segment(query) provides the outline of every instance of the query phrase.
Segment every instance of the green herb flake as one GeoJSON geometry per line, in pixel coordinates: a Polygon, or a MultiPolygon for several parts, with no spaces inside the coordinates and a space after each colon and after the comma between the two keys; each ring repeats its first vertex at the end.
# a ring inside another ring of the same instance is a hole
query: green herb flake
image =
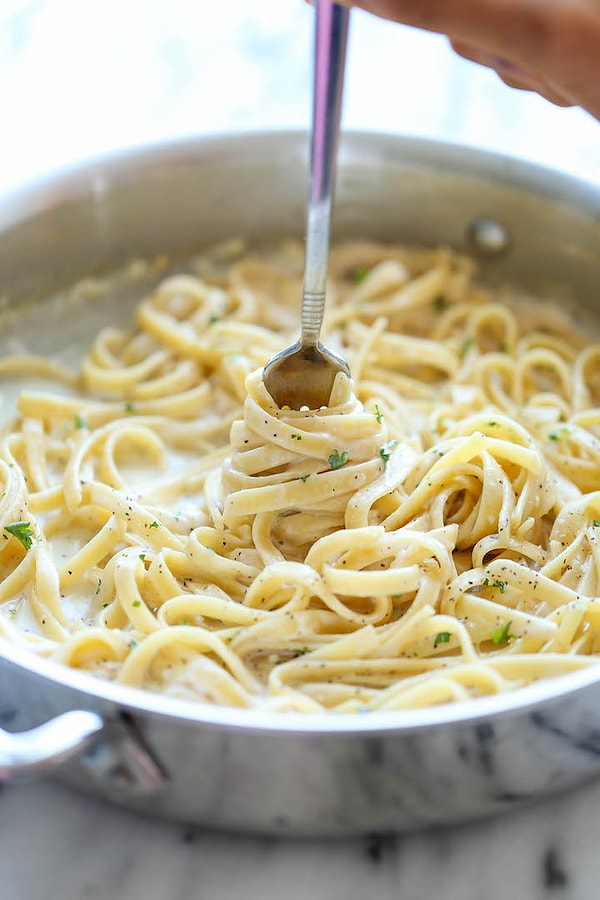
{"type": "Polygon", "coordinates": [[[131,639],[129,643],[129,646],[131,650],[135,649],[137,647],[138,643],[138,642],[133,639],[131,639]]]}
{"type": "Polygon", "coordinates": [[[437,312],[442,312],[448,308],[450,304],[448,299],[443,295],[438,295],[434,301],[434,307],[437,312]]]}
{"type": "Polygon", "coordinates": [[[440,632],[435,636],[434,647],[435,648],[440,644],[449,643],[451,636],[451,632],[440,632]]]}
{"type": "Polygon", "coordinates": [[[146,554],[144,553],[140,553],[139,555],[139,559],[143,562],[144,562],[146,558],[146,554]]]}
{"type": "Polygon", "coordinates": [[[482,582],[482,586],[489,587],[499,589],[501,593],[504,593],[507,586],[508,582],[497,579],[495,581],[491,582],[487,576],[482,582]]]}
{"type": "MultiPolygon", "coordinates": [[[[564,425],[557,430],[549,433],[548,436],[549,440],[558,441],[562,435],[567,435],[571,433],[571,430],[569,426],[564,426],[564,425]]],[[[564,417],[560,420],[564,422],[564,417]]]]}
{"type": "Polygon", "coordinates": [[[512,624],[512,619],[491,633],[491,638],[495,646],[508,642],[512,635],[509,634],[510,627],[512,624]]]}
{"type": "Polygon", "coordinates": [[[380,410],[378,404],[375,404],[375,417],[379,425],[380,424],[381,424],[383,419],[383,415],[380,410]]]}
{"type": "Polygon", "coordinates": [[[96,596],[99,592],[100,592],[102,584],[102,581],[99,577],[98,581],[97,586],[95,593],[96,596]]]}
{"type": "Polygon", "coordinates": [[[467,336],[463,342],[460,350],[460,354],[461,358],[464,358],[470,349],[474,344],[474,338],[471,336],[467,336]]]}
{"type": "Polygon", "coordinates": [[[136,408],[134,403],[130,402],[126,402],[124,405],[124,408],[127,413],[134,413],[136,408]]]}
{"type": "Polygon", "coordinates": [[[27,551],[32,545],[32,538],[33,532],[29,522],[22,521],[19,521],[9,524],[4,527],[4,531],[17,538],[27,551]]]}
{"type": "Polygon", "coordinates": [[[349,457],[348,452],[344,450],[340,453],[339,449],[335,449],[328,457],[328,462],[331,469],[338,469],[344,466],[348,461],[349,457]]]}
{"type": "Polygon", "coordinates": [[[500,423],[499,423],[495,421],[489,421],[488,424],[489,427],[501,427],[500,423]]]}
{"type": "Polygon", "coordinates": [[[379,448],[379,454],[383,462],[385,468],[389,459],[391,455],[391,450],[398,444],[397,440],[393,440],[379,448]]]}
{"type": "Polygon", "coordinates": [[[84,418],[79,414],[74,415],[74,421],[76,429],[82,429],[87,427],[87,424],[84,418]]]}
{"type": "Polygon", "coordinates": [[[306,646],[299,648],[291,648],[287,651],[285,656],[283,656],[276,661],[275,665],[280,665],[294,660],[310,652],[311,652],[311,648],[306,646]]]}
{"type": "Polygon", "coordinates": [[[365,267],[357,267],[352,274],[352,279],[353,283],[357,285],[363,283],[366,279],[369,273],[369,269],[365,267]]]}
{"type": "Polygon", "coordinates": [[[159,527],[159,523],[158,521],[154,521],[150,523],[148,527],[151,528],[157,528],[159,527]]]}
{"type": "Polygon", "coordinates": [[[600,520],[594,519],[592,523],[593,527],[597,527],[596,528],[600,527],[600,520]]]}
{"type": "Polygon", "coordinates": [[[138,599],[137,599],[132,602],[132,606],[135,607],[140,607],[141,605],[141,601],[138,599]]]}
{"type": "Polygon", "coordinates": [[[297,433],[292,433],[291,435],[291,439],[299,441],[302,440],[302,435],[297,433]]]}
{"type": "Polygon", "coordinates": [[[219,322],[221,317],[216,315],[212,315],[209,317],[208,324],[211,325],[211,326],[219,322]]]}
{"type": "Polygon", "coordinates": [[[306,474],[299,477],[299,481],[300,479],[304,484],[310,477],[310,473],[306,474]]]}

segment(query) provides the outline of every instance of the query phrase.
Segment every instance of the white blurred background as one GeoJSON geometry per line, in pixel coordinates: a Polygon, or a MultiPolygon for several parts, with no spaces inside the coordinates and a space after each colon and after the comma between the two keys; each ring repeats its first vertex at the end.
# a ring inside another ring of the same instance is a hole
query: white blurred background
{"type": "MultiPolygon", "coordinates": [[[[0,0],[0,189],[77,159],[142,142],[225,131],[309,125],[313,11],[301,0],[141,0],[0,0]]],[[[352,23],[343,126],[447,139],[531,159],[600,182],[600,124],[580,110],[559,110],[538,97],[506,88],[494,74],[454,56],[444,39],[354,13],[352,23]]]]}

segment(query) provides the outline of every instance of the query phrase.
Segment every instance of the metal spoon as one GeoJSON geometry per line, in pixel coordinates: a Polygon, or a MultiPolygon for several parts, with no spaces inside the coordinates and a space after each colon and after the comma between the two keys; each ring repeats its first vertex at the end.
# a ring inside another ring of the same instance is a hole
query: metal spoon
{"type": "Polygon", "coordinates": [[[319,338],[324,313],[333,183],[337,150],[349,16],[348,8],[326,0],[316,0],[315,33],[315,52],[309,194],[300,340],[271,359],[263,371],[264,385],[279,407],[287,406],[297,410],[305,406],[313,410],[327,405],[336,375],[340,372],[350,375],[348,363],[320,343],[319,338]]]}

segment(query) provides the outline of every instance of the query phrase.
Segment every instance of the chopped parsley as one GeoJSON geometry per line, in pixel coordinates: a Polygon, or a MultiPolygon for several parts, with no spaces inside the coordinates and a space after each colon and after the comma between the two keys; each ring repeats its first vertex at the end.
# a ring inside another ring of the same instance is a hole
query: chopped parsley
{"type": "Polygon", "coordinates": [[[146,555],[145,553],[140,553],[139,555],[139,559],[143,562],[145,561],[146,555]]]}
{"type": "Polygon", "coordinates": [[[507,586],[508,582],[502,581],[498,579],[490,583],[490,579],[486,577],[481,584],[486,587],[491,586],[491,587],[499,589],[501,593],[505,593],[504,592],[507,586]]]}
{"type": "Polygon", "coordinates": [[[434,301],[434,307],[437,312],[442,312],[450,306],[448,299],[443,295],[438,295],[434,301]]]}
{"type": "Polygon", "coordinates": [[[365,267],[357,267],[352,274],[352,279],[353,283],[357,285],[363,283],[366,279],[369,273],[369,269],[365,267]]]}
{"type": "Polygon", "coordinates": [[[74,421],[76,429],[81,429],[87,427],[87,424],[85,420],[80,414],[76,414],[74,417],[74,421]]]}
{"type": "Polygon", "coordinates": [[[600,520],[594,519],[592,523],[593,527],[600,527],[600,520]]]}
{"type": "Polygon", "coordinates": [[[335,449],[328,457],[328,462],[331,469],[338,469],[344,466],[348,461],[349,457],[348,452],[344,450],[340,453],[339,449],[335,449]]]}
{"type": "Polygon", "coordinates": [[[131,402],[127,402],[124,404],[124,408],[127,413],[131,413],[135,412],[135,404],[131,402]]]}
{"type": "Polygon", "coordinates": [[[379,425],[380,424],[381,424],[383,419],[383,415],[380,410],[378,404],[375,404],[375,417],[379,425]]]}
{"type": "Polygon", "coordinates": [[[33,532],[29,522],[22,521],[18,521],[5,526],[4,530],[19,540],[23,546],[27,551],[32,545],[32,540],[33,532]]]}
{"type": "Polygon", "coordinates": [[[439,645],[437,644],[449,643],[451,636],[451,632],[440,632],[435,636],[434,647],[435,648],[439,645]]]}
{"type": "Polygon", "coordinates": [[[509,634],[510,627],[512,623],[512,619],[491,633],[491,638],[493,642],[496,646],[507,642],[513,636],[509,634]]]}
{"type": "Polygon", "coordinates": [[[383,462],[384,470],[386,466],[391,454],[391,450],[398,444],[397,440],[391,440],[386,444],[379,448],[379,454],[383,462]]]}
{"type": "Polygon", "coordinates": [[[209,325],[213,325],[219,322],[220,321],[220,317],[216,315],[211,315],[208,321],[209,325]]]}
{"type": "Polygon", "coordinates": [[[559,436],[558,433],[554,432],[550,432],[548,436],[550,440],[557,441],[559,440],[559,436]]]}
{"type": "Polygon", "coordinates": [[[304,483],[306,483],[306,482],[310,477],[310,473],[304,475],[302,475],[298,478],[304,483]]]}
{"type": "Polygon", "coordinates": [[[461,358],[464,358],[469,350],[474,344],[474,338],[471,336],[467,336],[464,340],[461,347],[460,352],[461,358]]]}
{"type": "Polygon", "coordinates": [[[302,435],[297,433],[292,433],[291,435],[291,439],[300,441],[301,439],[302,441],[302,435]]]}
{"type": "Polygon", "coordinates": [[[307,646],[299,648],[290,648],[290,650],[285,653],[287,654],[276,661],[275,665],[280,665],[284,663],[289,662],[311,652],[311,648],[307,646]]]}
{"type": "Polygon", "coordinates": [[[159,523],[158,521],[154,521],[150,523],[149,524],[148,528],[157,528],[159,527],[159,523]]]}
{"type": "Polygon", "coordinates": [[[135,607],[140,607],[141,605],[141,601],[138,599],[137,599],[132,602],[132,606],[135,607]]]}

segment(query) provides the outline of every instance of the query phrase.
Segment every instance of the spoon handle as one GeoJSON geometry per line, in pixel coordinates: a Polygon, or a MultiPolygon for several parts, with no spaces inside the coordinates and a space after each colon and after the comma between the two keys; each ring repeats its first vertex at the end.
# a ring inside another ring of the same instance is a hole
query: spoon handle
{"type": "Polygon", "coordinates": [[[306,250],[301,327],[301,343],[302,347],[317,346],[324,313],[332,197],[340,119],[349,17],[349,10],[342,5],[325,0],[316,0],[312,127],[309,196],[307,220],[306,250]]]}

